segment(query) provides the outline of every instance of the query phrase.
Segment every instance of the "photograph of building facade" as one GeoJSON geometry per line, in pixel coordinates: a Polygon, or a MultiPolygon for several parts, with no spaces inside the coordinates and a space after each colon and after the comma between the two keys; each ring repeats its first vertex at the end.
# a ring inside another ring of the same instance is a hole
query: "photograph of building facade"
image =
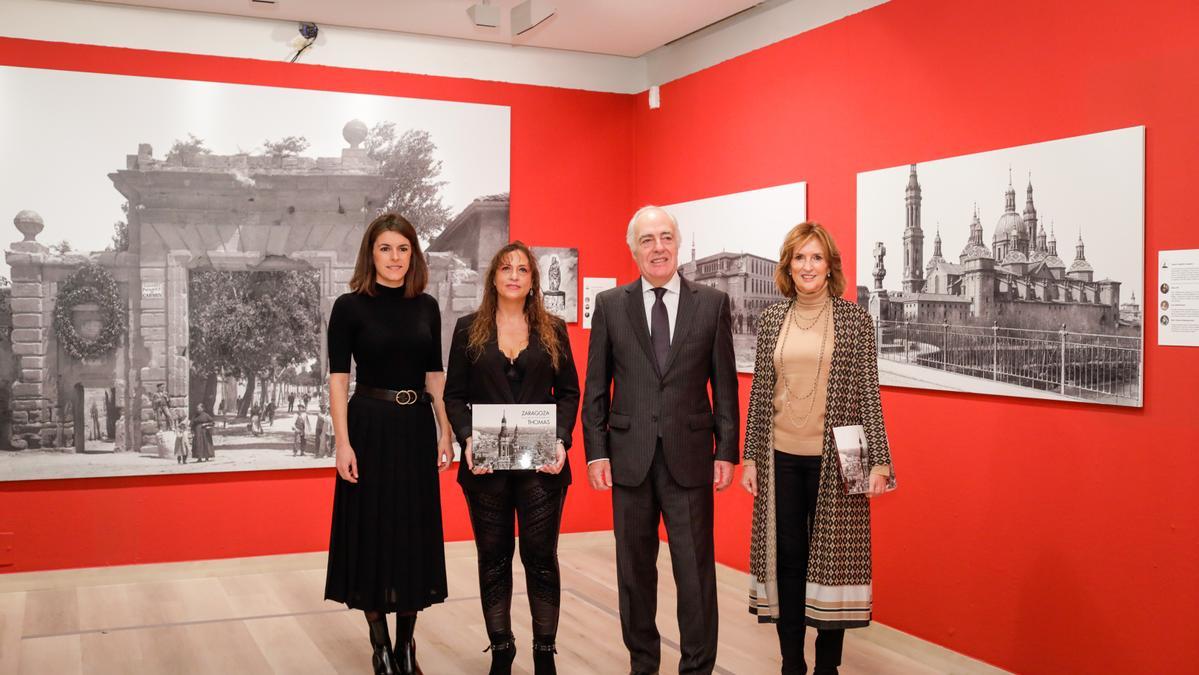
{"type": "Polygon", "coordinates": [[[730,296],[734,335],[756,335],[756,317],[766,307],[782,299],[774,280],[776,261],[749,253],[719,253],[697,259],[692,245],[690,259],[679,267],[682,277],[722,290],[730,296]]]}
{"type": "MultiPolygon", "coordinates": [[[[985,205],[1001,195],[1003,206],[988,236],[978,203],[961,215],[954,227],[937,223],[928,242],[925,165],[909,165],[903,192],[889,196],[896,207],[901,193],[903,221],[896,219],[885,239],[875,222],[859,223],[858,302],[869,309],[879,325],[879,353],[882,384],[943,388],[1137,406],[1141,404],[1142,312],[1137,300],[1143,271],[1142,240],[1143,131],[1139,128],[1109,133],[1134,156],[1076,152],[1077,148],[1052,148],[1042,154],[1037,166],[1050,165],[1050,176],[1062,177],[1073,162],[1094,161],[1096,154],[1127,173],[1122,187],[1136,200],[1113,211],[1114,218],[1075,225],[1072,238],[1060,247],[1055,225],[1038,212],[1038,200],[1046,196],[1027,178],[1020,207],[1010,165],[1006,185],[972,185],[967,188],[985,205]],[[1097,268],[1088,257],[1088,240],[1102,244],[1121,267],[1097,268]],[[897,279],[888,284],[887,263],[902,254],[897,279]],[[944,239],[963,243],[950,249],[944,239]]],[[[1072,196],[1056,202],[1058,218],[1068,218],[1071,199],[1104,200],[1111,188],[1097,183],[1077,190],[1072,196]]],[[[871,215],[881,171],[859,182],[860,212],[871,215]]],[[[929,164],[974,158],[977,163],[994,166],[1012,159],[999,151],[929,164]]],[[[962,186],[949,181],[942,166],[935,183],[938,196],[952,190],[960,201],[962,186]]],[[[888,184],[895,186],[896,169],[888,169],[888,184]]]]}
{"type": "Polygon", "coordinates": [[[555,405],[519,405],[479,404],[472,407],[472,462],[474,466],[490,468],[494,470],[527,470],[551,463],[555,460],[556,422],[555,405]]]}
{"type": "MultiPolygon", "coordinates": [[[[77,179],[98,213],[111,198],[124,207],[106,251],[84,250],[92,230],[110,228],[109,222],[56,222],[30,208],[20,208],[13,221],[18,239],[4,254],[11,287],[3,289],[0,322],[12,325],[0,352],[0,480],[311,467],[333,463],[328,449],[326,321],[334,299],[347,290],[364,228],[378,213],[406,206],[427,248],[430,278],[427,290],[442,306],[444,348],[456,319],[474,310],[480,298],[479,269],[508,237],[507,154],[468,159],[497,167],[483,180],[468,179],[458,168],[468,161],[464,153],[446,153],[426,128],[398,132],[389,120],[317,119],[292,127],[297,134],[260,150],[219,154],[206,146],[241,148],[229,139],[244,137],[235,129],[209,130],[203,142],[181,121],[157,119],[152,124],[180,139],[164,153],[139,140],[136,120],[113,120],[113,128],[129,134],[128,155],[99,158],[111,168],[77,179]],[[199,452],[178,462],[174,438],[210,434],[215,457],[202,462],[199,452]],[[459,208],[447,198],[448,184],[460,179],[487,187],[459,208]],[[406,153],[426,158],[424,173],[393,171],[394,155],[406,153]],[[309,152],[307,147],[333,148],[342,147],[330,156],[309,152]],[[415,200],[412,184],[420,185],[427,197],[415,200]],[[95,188],[106,183],[111,196],[95,188]]],[[[204,83],[202,89],[219,86],[229,102],[269,100],[281,111],[310,96],[346,107],[343,95],[204,83]]],[[[59,73],[35,71],[0,80],[5,95],[36,97],[32,84],[52,93],[65,83],[59,73]]],[[[199,84],[71,73],[68,81],[100,77],[134,92],[162,86],[186,89],[199,84]]],[[[491,124],[479,133],[508,134],[508,109],[480,105],[491,124]]],[[[429,117],[402,99],[392,99],[395,116],[419,124],[429,117]]],[[[446,109],[473,104],[435,103],[446,109]]],[[[6,180],[22,181],[9,170],[6,180]]]]}
{"type": "Polygon", "coordinates": [[[678,220],[682,239],[679,243],[679,273],[683,278],[721,290],[729,295],[738,372],[752,373],[756,343],[756,317],[766,307],[783,299],[773,279],[782,240],[787,232],[806,218],[806,184],[801,182],[664,206],[678,220]]]}

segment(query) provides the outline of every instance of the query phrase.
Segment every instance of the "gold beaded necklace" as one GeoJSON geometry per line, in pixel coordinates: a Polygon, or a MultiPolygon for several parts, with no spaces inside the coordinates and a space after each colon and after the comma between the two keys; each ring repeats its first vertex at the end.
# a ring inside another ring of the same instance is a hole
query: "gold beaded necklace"
{"type": "Polygon", "coordinates": [[[797,428],[803,428],[810,419],[816,398],[815,393],[820,381],[829,329],[831,325],[832,313],[829,309],[833,303],[830,297],[826,302],[822,303],[821,309],[813,317],[802,317],[805,321],[809,321],[808,325],[801,324],[798,309],[798,304],[794,298],[788,312],[792,320],[784,322],[783,333],[779,350],[778,363],[779,376],[783,379],[785,392],[784,404],[788,417],[797,428]],[[823,316],[824,322],[820,342],[820,349],[815,377],[808,391],[802,396],[796,396],[792,390],[784,366],[783,358],[791,324],[794,323],[797,329],[805,332],[813,328],[823,316]],[[796,419],[792,401],[802,401],[808,398],[808,407],[801,420],[796,419]]]}

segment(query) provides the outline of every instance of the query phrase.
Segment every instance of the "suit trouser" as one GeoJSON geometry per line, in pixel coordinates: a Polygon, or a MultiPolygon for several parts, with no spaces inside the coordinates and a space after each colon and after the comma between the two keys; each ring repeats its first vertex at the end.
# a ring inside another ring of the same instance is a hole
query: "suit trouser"
{"type": "Polygon", "coordinates": [[[710,484],[692,488],[681,486],[672,477],[664,461],[660,438],[651,467],[645,480],[637,486],[614,485],[613,502],[620,612],[624,642],[630,652],[632,671],[653,673],[658,670],[660,662],[660,635],[656,627],[657,589],[658,524],[661,518],[665,521],[673,571],[677,589],[677,614],[681,639],[680,673],[711,673],[715,665],[718,633],[713,534],[713,490],[710,484]]]}

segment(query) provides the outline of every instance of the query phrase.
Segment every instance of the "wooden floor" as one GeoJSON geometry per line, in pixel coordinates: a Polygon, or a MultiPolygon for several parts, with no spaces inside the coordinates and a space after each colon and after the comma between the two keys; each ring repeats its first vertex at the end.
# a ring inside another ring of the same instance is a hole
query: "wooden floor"
{"type": "MultiPolygon", "coordinates": [[[[0,674],[138,674],[371,673],[366,626],[361,614],[322,600],[325,554],[303,554],[258,558],[0,575],[0,674]]],[[[612,533],[564,535],[560,548],[563,588],[558,665],[563,674],[627,673],[629,659],[620,638],[612,533]]],[[[480,611],[473,542],[446,545],[450,600],[421,613],[417,626],[418,656],[425,673],[486,673],[490,658],[480,611]]],[[[846,633],[843,674],[999,673],[1003,672],[877,624],[846,633]]],[[[778,673],[778,643],[772,626],[758,625],[745,609],[746,574],[719,566],[720,639],[717,673],[778,673]]],[[[662,673],[678,672],[678,634],[668,554],[663,546],[660,563],[659,628],[663,636],[662,673]]],[[[522,571],[517,562],[513,614],[518,650],[514,673],[531,673],[529,618],[522,571]]],[[[807,651],[812,658],[814,631],[809,631],[807,651]]]]}

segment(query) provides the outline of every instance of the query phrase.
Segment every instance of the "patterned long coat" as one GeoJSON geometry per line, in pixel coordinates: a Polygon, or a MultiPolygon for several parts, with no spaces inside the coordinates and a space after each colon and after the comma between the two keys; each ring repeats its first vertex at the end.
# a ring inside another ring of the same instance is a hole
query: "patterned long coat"
{"type": "MultiPolygon", "coordinates": [[[[839,297],[833,299],[833,349],[828,385],[825,430],[816,511],[810,545],[806,590],[806,624],[821,628],[850,628],[867,626],[871,618],[871,552],[869,499],[864,495],[847,495],[842,485],[832,429],[838,426],[862,424],[867,438],[870,466],[891,465],[880,400],[874,323],[867,311],[839,297]]],[[[756,462],[759,491],[754,503],[752,528],[750,610],[763,622],[776,622],[779,615],[773,453],[773,402],[776,384],[775,353],[780,330],[793,301],[786,300],[766,308],[759,318],[755,367],[748,410],[744,458],[756,462]]]]}

